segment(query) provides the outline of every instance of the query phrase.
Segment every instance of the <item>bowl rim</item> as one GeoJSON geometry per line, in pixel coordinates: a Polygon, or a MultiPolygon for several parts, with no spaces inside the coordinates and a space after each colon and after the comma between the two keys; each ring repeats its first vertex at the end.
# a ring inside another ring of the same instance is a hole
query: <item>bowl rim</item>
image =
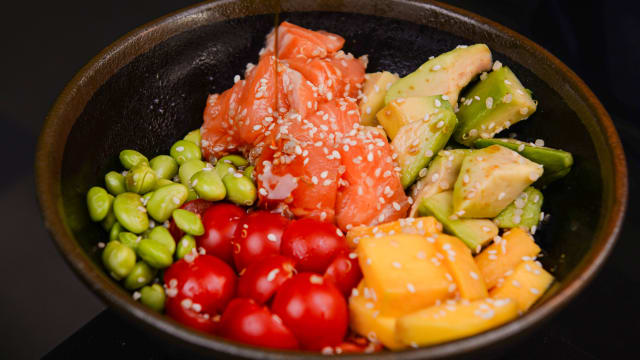
{"type": "MultiPolygon", "coordinates": [[[[232,0],[212,1],[200,3],[178,10],[138,27],[124,35],[97,54],[70,80],[54,103],[43,124],[38,141],[35,159],[36,193],[45,226],[56,246],[74,272],[90,289],[119,314],[132,319],[145,328],[199,352],[212,351],[224,352],[230,355],[253,358],[289,359],[298,358],[324,358],[317,353],[276,351],[239,344],[190,329],[163,315],[156,313],[133,300],[131,296],[101,271],[97,267],[75,240],[62,215],[64,211],[61,198],[61,167],[66,139],[75,121],[97,89],[122,67],[157,44],[179,33],[218,20],[201,14],[216,11],[236,2],[232,0]],[[133,46],[142,39],[148,40],[144,47],[133,46]],[[187,28],[180,24],[187,20],[191,21],[187,28]],[[68,103],[80,104],[75,108],[68,103]],[[92,91],[84,91],[87,86],[92,91]]],[[[620,139],[609,115],[589,87],[566,65],[535,42],[502,25],[466,10],[431,0],[394,0],[395,3],[405,3],[421,6],[446,16],[464,18],[475,26],[484,26],[515,40],[549,61],[564,77],[569,86],[584,100],[598,127],[608,141],[597,152],[605,151],[613,171],[612,198],[602,202],[602,207],[609,206],[610,210],[600,232],[595,235],[594,244],[574,271],[575,276],[562,288],[543,303],[507,324],[473,336],[424,348],[387,353],[347,355],[353,357],[419,359],[460,355],[485,348],[507,338],[530,331],[567,305],[597,274],[614,246],[623,222],[628,196],[628,185],[626,161],[620,139]]],[[[269,0],[245,16],[261,14],[279,4],[279,0],[269,0]]],[[[219,21],[230,17],[219,16],[219,21]]]]}

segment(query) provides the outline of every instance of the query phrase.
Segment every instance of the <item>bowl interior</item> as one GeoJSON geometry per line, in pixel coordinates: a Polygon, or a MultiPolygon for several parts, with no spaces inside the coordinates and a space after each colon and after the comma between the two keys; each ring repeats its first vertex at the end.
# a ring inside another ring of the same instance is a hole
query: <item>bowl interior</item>
{"type": "MultiPolygon", "coordinates": [[[[62,209],[64,220],[78,244],[92,260],[96,269],[102,271],[97,243],[109,238],[100,226],[90,221],[85,206],[85,193],[91,186],[103,184],[104,175],[110,170],[119,169],[118,153],[125,148],[137,149],[149,157],[168,152],[169,146],[189,131],[200,126],[206,97],[209,93],[222,92],[233,84],[234,75],[243,73],[247,62],[256,62],[266,34],[274,27],[274,16],[266,14],[209,23],[171,37],[138,56],[111,76],[92,96],[70,131],[65,145],[61,171],[62,209]]],[[[517,124],[500,135],[517,134],[518,139],[529,141],[542,138],[548,146],[561,148],[573,153],[575,164],[571,174],[546,188],[543,209],[551,217],[536,234],[536,239],[544,250],[543,263],[559,280],[544,301],[563,288],[565,280],[572,276],[591,248],[604,220],[602,167],[589,123],[580,118],[564,96],[523,65],[527,60],[510,58],[492,48],[494,57],[510,67],[539,102],[538,111],[528,120],[517,124]]],[[[280,14],[280,19],[314,29],[322,29],[339,34],[346,38],[344,49],[357,56],[369,54],[368,72],[386,70],[405,75],[417,68],[429,57],[449,50],[458,45],[485,41],[492,47],[491,38],[463,38],[429,26],[385,17],[337,12],[290,12],[280,14]]]]}

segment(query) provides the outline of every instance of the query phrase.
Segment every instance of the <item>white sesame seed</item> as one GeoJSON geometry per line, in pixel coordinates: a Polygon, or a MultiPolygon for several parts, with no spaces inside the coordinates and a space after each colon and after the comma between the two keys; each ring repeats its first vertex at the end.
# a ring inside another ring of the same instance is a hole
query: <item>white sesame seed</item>
{"type": "Polygon", "coordinates": [[[192,305],[192,300],[188,298],[186,298],[181,301],[181,306],[186,309],[190,309],[192,305]]]}
{"type": "Polygon", "coordinates": [[[538,294],[541,292],[537,289],[532,287],[531,289],[530,287],[530,292],[537,295],[538,294]]]}
{"type": "Polygon", "coordinates": [[[432,69],[433,71],[437,71],[441,69],[441,65],[437,64],[433,66],[432,69]]]}
{"type": "Polygon", "coordinates": [[[440,100],[436,98],[434,101],[434,103],[436,107],[440,107],[441,105],[441,104],[440,100]]]}
{"type": "Polygon", "coordinates": [[[309,279],[310,283],[315,284],[321,284],[323,283],[323,279],[321,276],[317,275],[313,274],[315,275],[311,275],[309,279]]]}
{"type": "Polygon", "coordinates": [[[267,239],[272,242],[277,242],[277,238],[276,235],[270,233],[270,234],[267,235],[267,239]]]}
{"type": "Polygon", "coordinates": [[[469,273],[472,278],[476,280],[480,278],[479,277],[478,274],[472,271],[469,272],[471,273],[469,273]]]}
{"type": "Polygon", "coordinates": [[[141,298],[141,293],[137,291],[136,291],[132,294],[132,298],[137,301],[138,300],[141,298]]]}
{"type": "Polygon", "coordinates": [[[397,268],[401,268],[403,266],[398,262],[392,262],[392,265],[397,268]]]}
{"type": "Polygon", "coordinates": [[[178,146],[177,148],[176,146],[176,151],[179,152],[180,152],[184,151],[184,147],[182,146],[178,146]]]}
{"type": "Polygon", "coordinates": [[[491,109],[493,106],[493,98],[491,97],[487,97],[485,101],[485,104],[488,109],[491,109]]]}
{"type": "Polygon", "coordinates": [[[535,145],[539,147],[543,147],[545,144],[544,140],[540,139],[536,139],[534,143],[535,145]]]}
{"type": "Polygon", "coordinates": [[[416,291],[416,290],[413,284],[409,283],[407,283],[407,288],[410,293],[415,293],[416,291]]]}
{"type": "Polygon", "coordinates": [[[267,277],[267,281],[273,281],[279,272],[280,270],[279,268],[275,268],[268,273],[267,277]]]}
{"type": "Polygon", "coordinates": [[[506,193],[505,192],[501,192],[498,197],[498,200],[502,200],[506,195],[506,193]]]}
{"type": "Polygon", "coordinates": [[[492,68],[493,71],[497,71],[498,70],[502,67],[502,63],[500,61],[496,60],[493,65],[492,68]]]}
{"type": "Polygon", "coordinates": [[[523,115],[526,115],[528,113],[528,109],[527,107],[523,107],[520,109],[520,113],[523,115]]]}

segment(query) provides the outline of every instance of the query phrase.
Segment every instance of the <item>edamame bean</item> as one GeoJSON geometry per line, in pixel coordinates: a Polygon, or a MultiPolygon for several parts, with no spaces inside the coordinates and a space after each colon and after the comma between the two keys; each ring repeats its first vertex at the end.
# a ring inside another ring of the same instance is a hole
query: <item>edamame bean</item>
{"type": "Polygon", "coordinates": [[[187,202],[197,199],[198,199],[198,195],[193,188],[189,187],[188,189],[188,193],[186,201],[187,202]]]}
{"type": "Polygon", "coordinates": [[[176,260],[182,259],[186,255],[192,252],[196,247],[196,241],[194,237],[186,233],[177,244],[175,256],[176,260]]]}
{"type": "Polygon", "coordinates": [[[255,183],[256,178],[255,180],[254,168],[255,168],[253,165],[246,167],[243,173],[244,176],[250,179],[255,183]]]}
{"type": "Polygon", "coordinates": [[[116,222],[117,224],[117,219],[114,213],[114,211],[113,206],[112,206],[106,217],[102,220],[101,224],[103,228],[105,231],[109,231],[113,227],[116,222]]]}
{"type": "Polygon", "coordinates": [[[169,185],[174,184],[174,182],[168,179],[159,178],[158,180],[157,178],[155,189],[153,190],[169,185]]]}
{"type": "Polygon", "coordinates": [[[124,287],[129,290],[135,290],[142,287],[150,282],[154,278],[157,273],[157,270],[152,268],[147,264],[143,261],[138,261],[134,266],[132,270],[124,280],[124,287]]]}
{"type": "Polygon", "coordinates": [[[127,230],[137,234],[144,232],[149,226],[149,219],[147,215],[147,211],[143,205],[141,196],[134,193],[128,192],[119,195],[115,198],[113,206],[115,216],[120,224],[127,230]]]}
{"type": "Polygon", "coordinates": [[[162,244],[153,240],[145,238],[139,242],[137,250],[137,254],[145,261],[154,268],[159,269],[165,268],[171,265],[173,260],[172,255],[166,247],[162,244]]]}
{"type": "Polygon", "coordinates": [[[170,155],[176,160],[179,165],[181,165],[187,161],[195,159],[200,161],[201,157],[201,152],[199,146],[190,141],[184,140],[179,140],[171,147],[170,151],[170,155]]]}
{"type": "Polygon", "coordinates": [[[105,175],[105,184],[108,191],[115,196],[120,194],[126,192],[125,178],[122,174],[114,171],[111,171],[105,175]]]}
{"type": "Polygon", "coordinates": [[[111,207],[114,200],[114,197],[101,187],[94,186],[87,192],[86,201],[90,217],[92,221],[98,222],[103,220],[107,215],[111,207]]]}
{"type": "Polygon", "coordinates": [[[201,144],[201,133],[199,128],[197,129],[192,131],[187,134],[184,138],[184,140],[192,142],[198,146],[202,145],[201,144]]]}
{"type": "Polygon", "coordinates": [[[172,216],[175,222],[179,229],[190,235],[199,236],[204,234],[204,227],[200,218],[197,214],[183,209],[177,209],[173,211],[172,216]]]}
{"type": "Polygon", "coordinates": [[[121,225],[117,222],[115,223],[114,223],[109,232],[109,237],[110,241],[119,239],[119,235],[123,230],[121,225]]]}
{"type": "Polygon", "coordinates": [[[136,193],[140,194],[144,194],[154,189],[156,182],[156,175],[154,171],[146,164],[139,164],[134,167],[129,171],[125,177],[125,180],[127,191],[136,193]]]}
{"type": "Polygon", "coordinates": [[[144,163],[148,165],[148,159],[144,155],[137,151],[133,150],[124,150],[119,153],[119,158],[124,168],[130,169],[136,166],[141,163],[144,163]]]}
{"type": "Polygon", "coordinates": [[[170,232],[166,228],[162,226],[157,226],[152,229],[148,234],[148,238],[163,245],[173,256],[176,248],[176,244],[174,239],[170,232]]]}
{"type": "Polygon", "coordinates": [[[224,199],[226,195],[226,189],[221,179],[216,172],[211,169],[204,169],[192,175],[191,184],[193,188],[202,199],[209,201],[218,201],[224,199]]]}
{"type": "Polygon", "coordinates": [[[215,166],[215,170],[221,179],[225,176],[229,174],[233,174],[237,171],[234,165],[230,163],[219,161],[218,161],[215,166]]]}
{"type": "Polygon", "coordinates": [[[225,175],[222,180],[227,190],[227,199],[232,202],[238,205],[251,206],[255,201],[257,197],[257,191],[253,182],[248,178],[239,173],[225,175]]]}
{"type": "Polygon", "coordinates": [[[105,248],[102,255],[103,262],[109,273],[114,279],[119,280],[127,276],[132,270],[135,265],[136,259],[136,253],[130,248],[121,244],[119,241],[110,241],[105,248]]]}
{"type": "Polygon", "coordinates": [[[154,192],[155,191],[151,191],[149,192],[148,192],[143,195],[142,196],[142,202],[145,207],[149,200],[152,196],[154,192]]]}
{"type": "Polygon", "coordinates": [[[165,304],[166,297],[164,289],[161,285],[157,284],[152,285],[143,287],[140,291],[141,295],[140,302],[153,310],[158,312],[162,312],[164,308],[165,304]]]}
{"type": "Polygon", "coordinates": [[[160,155],[153,158],[150,162],[150,166],[156,174],[159,179],[170,179],[174,177],[177,173],[178,169],[178,165],[176,161],[171,156],[165,155],[160,155]]]}
{"type": "Polygon", "coordinates": [[[118,235],[118,239],[122,245],[124,245],[133,249],[136,250],[137,247],[142,238],[140,235],[134,234],[130,232],[123,231],[118,235]]]}
{"type": "Polygon", "coordinates": [[[207,165],[206,163],[200,160],[194,160],[196,159],[185,162],[180,166],[178,175],[181,183],[189,188],[191,178],[194,174],[204,169],[207,165]]]}
{"type": "Polygon", "coordinates": [[[233,164],[236,167],[243,167],[248,165],[249,163],[246,159],[239,155],[233,154],[229,155],[224,156],[218,160],[218,162],[229,163],[233,164]]]}
{"type": "Polygon", "coordinates": [[[150,216],[158,222],[163,222],[169,219],[173,211],[181,206],[186,200],[188,195],[188,191],[187,187],[181,184],[174,183],[174,184],[165,186],[155,190],[153,194],[147,203],[147,209],[150,216]]]}

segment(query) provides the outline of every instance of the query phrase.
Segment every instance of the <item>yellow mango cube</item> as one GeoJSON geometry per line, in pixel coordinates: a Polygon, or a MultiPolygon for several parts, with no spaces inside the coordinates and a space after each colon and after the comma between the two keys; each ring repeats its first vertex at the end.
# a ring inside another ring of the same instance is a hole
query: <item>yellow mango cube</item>
{"type": "Polygon", "coordinates": [[[398,220],[373,226],[366,226],[362,225],[353,228],[347,232],[346,239],[349,246],[353,249],[356,247],[360,239],[367,237],[378,237],[397,234],[410,234],[427,235],[442,232],[443,226],[433,216],[427,216],[426,217],[408,218],[398,220]]]}
{"type": "Polygon", "coordinates": [[[446,278],[447,268],[438,260],[434,239],[416,235],[404,234],[379,237],[362,238],[356,250],[361,268],[367,285],[375,291],[381,314],[385,316],[401,316],[418,310],[434,304],[438,300],[445,299],[453,295],[456,286],[454,282],[446,278]]]}
{"type": "Polygon", "coordinates": [[[544,293],[554,280],[554,277],[544,269],[538,262],[529,260],[520,263],[515,269],[511,275],[507,277],[490,291],[491,298],[501,299],[508,298],[514,300],[520,312],[528,310],[544,293]]]}
{"type": "Polygon", "coordinates": [[[498,279],[502,278],[508,271],[514,270],[516,266],[523,261],[535,258],[539,254],[540,250],[539,246],[535,243],[533,237],[525,231],[520,228],[513,228],[503,234],[502,238],[494,242],[474,258],[488,289],[492,288],[498,283],[498,279]]]}
{"type": "Polygon", "coordinates": [[[470,301],[485,298],[489,295],[480,271],[473,257],[469,248],[461,241],[455,237],[443,234],[439,234],[436,238],[436,242],[438,249],[444,257],[443,260],[456,283],[461,297],[470,301]]]}
{"type": "Polygon", "coordinates": [[[363,279],[360,283],[349,299],[349,303],[350,325],[352,330],[361,335],[368,338],[372,341],[378,341],[391,350],[400,350],[406,346],[395,339],[395,333],[396,317],[381,316],[374,297],[370,292],[363,279]]]}
{"type": "Polygon", "coordinates": [[[518,313],[516,303],[509,299],[495,300],[488,298],[471,302],[465,300],[459,301],[449,301],[437,306],[433,306],[399,318],[396,324],[396,336],[402,343],[412,346],[424,346],[436,344],[461,338],[479,333],[501,325],[517,317],[518,313]]]}

